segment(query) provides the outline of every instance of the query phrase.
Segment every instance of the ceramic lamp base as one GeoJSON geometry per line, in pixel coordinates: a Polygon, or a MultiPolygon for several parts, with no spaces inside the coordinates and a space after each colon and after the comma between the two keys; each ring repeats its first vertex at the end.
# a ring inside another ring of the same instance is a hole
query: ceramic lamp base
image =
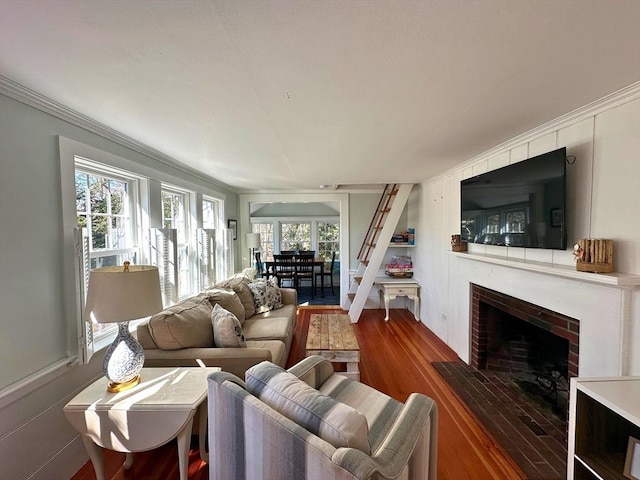
{"type": "Polygon", "coordinates": [[[121,391],[135,385],[140,381],[139,375],[144,363],[144,351],[138,342],[130,333],[128,327],[128,322],[123,322],[118,324],[118,334],[106,353],[103,362],[103,371],[112,386],[113,390],[109,386],[109,391],[121,391]]]}

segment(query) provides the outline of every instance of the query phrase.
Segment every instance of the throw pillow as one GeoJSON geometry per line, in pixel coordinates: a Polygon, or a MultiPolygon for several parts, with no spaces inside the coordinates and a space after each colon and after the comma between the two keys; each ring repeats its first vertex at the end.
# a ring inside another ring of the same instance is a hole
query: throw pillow
{"type": "Polygon", "coordinates": [[[331,444],[336,448],[345,447],[358,449],[370,456],[370,446],[368,438],[368,426],[366,416],[355,409],[328,396],[321,393],[282,368],[270,362],[265,361],[248,369],[245,374],[245,381],[247,391],[284,416],[331,444]]]}
{"type": "Polygon", "coordinates": [[[221,348],[246,348],[246,344],[241,324],[234,314],[226,310],[217,303],[213,308],[211,315],[211,322],[213,329],[213,337],[215,346],[221,348]]]}
{"type": "Polygon", "coordinates": [[[238,274],[216,284],[215,287],[229,288],[233,289],[240,299],[245,310],[245,318],[251,318],[255,313],[254,300],[251,291],[248,286],[250,280],[244,275],[238,274]]]}
{"type": "Polygon", "coordinates": [[[282,307],[283,306],[281,293],[276,280],[272,278],[266,280],[261,278],[248,284],[250,290],[253,295],[255,311],[257,313],[261,313],[282,307]]]}
{"type": "Polygon", "coordinates": [[[221,288],[213,288],[205,292],[212,306],[218,304],[226,310],[227,310],[234,314],[242,325],[244,322],[246,313],[243,305],[238,296],[233,289],[221,288]]]}
{"type": "Polygon", "coordinates": [[[213,335],[211,327],[211,315],[212,307],[206,296],[198,295],[174,305],[151,317],[148,323],[149,331],[158,348],[165,350],[175,350],[185,348],[211,347],[213,343],[213,335]]]}

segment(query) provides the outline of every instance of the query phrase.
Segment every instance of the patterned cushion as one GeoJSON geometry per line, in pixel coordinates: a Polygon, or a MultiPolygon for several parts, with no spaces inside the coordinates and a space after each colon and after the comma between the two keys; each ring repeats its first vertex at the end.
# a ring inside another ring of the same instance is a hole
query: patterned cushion
{"type": "Polygon", "coordinates": [[[211,305],[219,304],[220,306],[234,314],[242,325],[244,321],[246,313],[243,305],[238,296],[233,289],[227,288],[213,288],[205,292],[211,305]]]}
{"type": "Polygon", "coordinates": [[[280,290],[275,279],[271,278],[267,280],[261,278],[248,284],[251,292],[252,292],[254,300],[255,313],[258,314],[282,307],[283,305],[280,290]]]}
{"type": "Polygon", "coordinates": [[[215,287],[230,288],[234,290],[238,296],[245,310],[245,318],[249,318],[255,314],[254,299],[251,291],[248,286],[250,281],[249,278],[242,274],[238,274],[216,284],[215,287]]]}
{"type": "Polygon", "coordinates": [[[150,333],[158,348],[165,350],[175,350],[185,348],[211,347],[213,343],[213,334],[210,321],[212,308],[210,303],[205,295],[198,295],[174,305],[151,317],[148,323],[150,333]]]}
{"type": "Polygon", "coordinates": [[[213,337],[215,346],[219,348],[246,348],[246,344],[241,325],[236,316],[232,313],[226,310],[217,303],[213,308],[211,316],[211,322],[213,329],[213,337]]]}
{"type": "Polygon", "coordinates": [[[266,404],[283,415],[329,443],[336,448],[347,447],[358,449],[370,456],[370,447],[368,437],[368,426],[366,417],[361,413],[353,408],[317,391],[300,379],[273,363],[265,361],[250,368],[245,375],[246,389],[266,404]]]}

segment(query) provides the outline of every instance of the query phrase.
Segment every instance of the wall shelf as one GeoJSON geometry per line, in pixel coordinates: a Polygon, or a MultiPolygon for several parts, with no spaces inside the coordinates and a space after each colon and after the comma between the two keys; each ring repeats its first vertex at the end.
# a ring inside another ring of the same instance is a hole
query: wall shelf
{"type": "Polygon", "coordinates": [[[503,257],[476,253],[464,252],[456,252],[450,251],[449,253],[457,257],[468,260],[481,262],[534,272],[558,276],[579,281],[611,286],[621,288],[631,288],[640,286],[640,275],[627,274],[623,273],[594,273],[577,271],[575,267],[503,257]]]}
{"type": "Polygon", "coordinates": [[[569,439],[567,465],[567,478],[574,480],[584,480],[625,479],[623,474],[629,437],[640,438],[640,377],[584,378],[571,378],[569,429],[569,439]]]}

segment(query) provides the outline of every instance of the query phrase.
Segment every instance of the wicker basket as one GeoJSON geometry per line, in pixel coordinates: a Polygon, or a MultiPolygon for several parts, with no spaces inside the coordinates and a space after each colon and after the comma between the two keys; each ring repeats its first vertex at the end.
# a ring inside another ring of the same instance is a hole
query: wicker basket
{"type": "Polygon", "coordinates": [[[580,239],[574,248],[577,258],[576,269],[579,271],[597,273],[610,273],[614,271],[613,252],[613,241],[604,239],[580,239]]]}
{"type": "Polygon", "coordinates": [[[452,245],[452,251],[457,252],[463,252],[467,251],[467,244],[466,242],[458,245],[452,245]]]}

